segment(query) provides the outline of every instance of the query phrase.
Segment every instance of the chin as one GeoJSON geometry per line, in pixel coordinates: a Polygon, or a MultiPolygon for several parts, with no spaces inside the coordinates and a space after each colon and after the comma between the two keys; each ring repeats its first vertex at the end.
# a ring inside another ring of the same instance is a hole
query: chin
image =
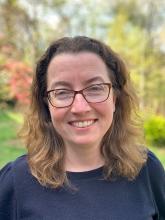
{"type": "Polygon", "coordinates": [[[95,139],[96,140],[92,139],[94,140],[89,139],[91,140],[87,140],[87,138],[83,137],[85,138],[80,138],[77,140],[72,140],[71,143],[75,145],[79,145],[84,146],[82,145],[87,146],[88,146],[92,145],[90,146],[95,145],[93,146],[99,145],[97,144],[101,142],[95,139]]]}

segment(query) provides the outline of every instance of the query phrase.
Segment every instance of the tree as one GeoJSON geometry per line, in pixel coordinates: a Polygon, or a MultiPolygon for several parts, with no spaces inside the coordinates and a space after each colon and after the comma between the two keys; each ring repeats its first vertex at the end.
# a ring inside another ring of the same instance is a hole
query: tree
{"type": "Polygon", "coordinates": [[[155,30],[154,27],[157,20],[157,26],[160,25],[159,19],[153,19],[153,9],[152,13],[148,10],[144,15],[135,1],[127,1],[127,3],[122,3],[115,5],[114,15],[112,20],[109,26],[109,32],[107,41],[110,42],[114,49],[115,49],[130,63],[128,63],[131,70],[131,75],[139,92],[141,109],[144,110],[144,108],[149,107],[153,109],[154,111],[164,113],[163,106],[164,102],[165,102],[163,85],[165,82],[165,78],[163,73],[165,64],[164,59],[165,53],[157,46],[153,30],[155,30]]]}
{"type": "MultiPolygon", "coordinates": [[[[3,103],[12,103],[13,105],[18,104],[28,104],[29,102],[29,95],[30,87],[32,79],[32,68],[25,63],[26,62],[16,60],[16,58],[13,58],[11,55],[15,49],[15,48],[10,45],[1,45],[0,50],[1,51],[0,56],[0,102],[3,103]]],[[[3,39],[2,36],[1,39],[3,39]]]]}

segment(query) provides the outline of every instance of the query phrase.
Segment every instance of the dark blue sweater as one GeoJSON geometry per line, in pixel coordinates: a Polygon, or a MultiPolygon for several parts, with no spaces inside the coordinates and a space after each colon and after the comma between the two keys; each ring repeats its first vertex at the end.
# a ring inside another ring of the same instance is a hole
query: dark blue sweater
{"type": "Polygon", "coordinates": [[[121,177],[111,181],[103,180],[102,172],[102,168],[86,172],[77,173],[72,171],[68,173],[69,178],[73,185],[77,186],[77,191],[73,191],[64,188],[56,189],[52,189],[41,186],[31,174],[28,167],[26,155],[19,158],[14,162],[7,164],[0,172],[0,220],[153,220],[165,220],[165,173],[158,159],[150,152],[149,155],[148,160],[135,180],[131,181],[121,177]]]}

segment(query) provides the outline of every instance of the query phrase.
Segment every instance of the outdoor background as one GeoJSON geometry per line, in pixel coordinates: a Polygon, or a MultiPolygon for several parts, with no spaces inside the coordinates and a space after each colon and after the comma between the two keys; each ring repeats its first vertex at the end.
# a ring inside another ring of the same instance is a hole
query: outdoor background
{"type": "Polygon", "coordinates": [[[139,113],[142,119],[143,124],[142,129],[144,133],[144,144],[154,151],[165,167],[165,0],[78,0],[0,0],[0,167],[22,154],[27,153],[23,142],[17,137],[17,133],[21,127],[23,120],[23,115],[29,107],[29,91],[36,63],[42,53],[48,46],[50,42],[60,37],[66,36],[85,35],[105,41],[109,45],[123,57],[129,68],[131,77],[138,94],[140,102],[140,108],[139,113]]]}

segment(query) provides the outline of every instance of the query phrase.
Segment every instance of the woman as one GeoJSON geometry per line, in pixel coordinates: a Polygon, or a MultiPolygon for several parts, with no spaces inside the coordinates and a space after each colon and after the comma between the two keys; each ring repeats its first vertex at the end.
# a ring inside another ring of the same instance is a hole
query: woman
{"type": "Polygon", "coordinates": [[[123,62],[116,53],[103,43],[87,37],[75,37],[73,38],[63,38],[56,41],[50,46],[38,62],[32,86],[32,96],[30,112],[25,122],[24,133],[28,154],[21,157],[15,161],[6,165],[1,171],[0,176],[0,219],[35,220],[112,220],[138,220],[165,219],[165,173],[162,166],[153,153],[149,152],[143,147],[137,144],[138,136],[138,129],[135,121],[136,97],[130,83],[128,72],[123,62]]]}

